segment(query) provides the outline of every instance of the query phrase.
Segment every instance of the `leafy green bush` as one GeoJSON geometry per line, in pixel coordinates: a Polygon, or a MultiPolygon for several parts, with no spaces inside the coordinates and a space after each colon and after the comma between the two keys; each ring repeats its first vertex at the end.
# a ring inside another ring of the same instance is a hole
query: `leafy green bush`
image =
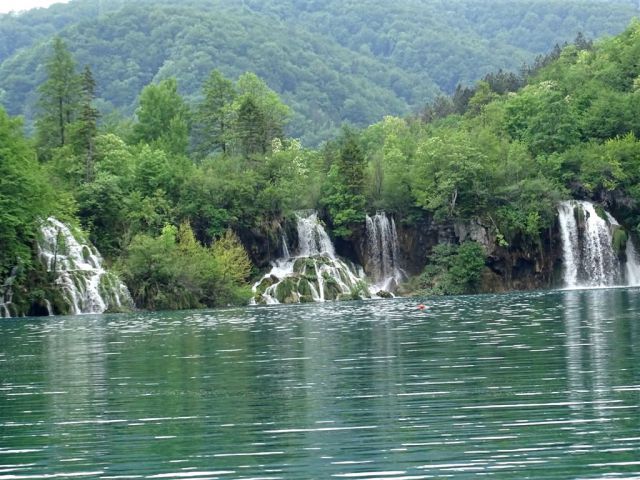
{"type": "Polygon", "coordinates": [[[235,235],[229,231],[209,248],[203,246],[197,242],[188,223],[183,223],[179,229],[171,225],[165,226],[160,236],[154,238],[146,235],[137,235],[129,247],[123,270],[123,276],[130,288],[134,300],[139,307],[155,310],[208,307],[246,303],[250,296],[250,289],[246,281],[250,271],[251,265],[246,252],[235,235]]]}
{"type": "Polygon", "coordinates": [[[482,246],[478,242],[468,241],[460,245],[448,244],[440,244],[435,247],[428,259],[429,263],[418,279],[418,286],[427,293],[439,295],[456,295],[477,292],[484,267],[486,255],[482,246]]]}

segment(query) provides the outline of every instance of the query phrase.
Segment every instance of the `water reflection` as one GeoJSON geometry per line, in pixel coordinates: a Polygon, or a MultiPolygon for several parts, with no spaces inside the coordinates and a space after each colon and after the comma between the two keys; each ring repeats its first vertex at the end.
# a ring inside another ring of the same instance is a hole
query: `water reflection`
{"type": "Polygon", "coordinates": [[[47,464],[84,463],[97,466],[102,464],[100,448],[93,448],[96,439],[106,436],[104,426],[108,405],[108,385],[107,360],[105,348],[105,323],[94,318],[68,317],[59,320],[44,330],[45,381],[43,394],[47,399],[48,430],[45,436],[50,447],[46,449],[47,455],[47,464]],[[88,423],[92,425],[90,431],[81,427],[88,423]],[[74,438],[74,443],[67,443],[67,438],[74,438]]]}
{"type": "Polygon", "coordinates": [[[603,417],[608,415],[607,403],[611,389],[611,373],[610,358],[612,349],[611,340],[611,327],[615,319],[610,317],[619,298],[620,290],[600,290],[568,291],[564,293],[564,311],[567,334],[568,374],[571,398],[576,400],[579,410],[593,394],[592,405],[598,416],[603,417]]]}
{"type": "Polygon", "coordinates": [[[568,392],[572,410],[575,415],[580,416],[581,411],[584,407],[585,395],[587,392],[584,376],[583,353],[584,343],[582,331],[582,323],[584,312],[582,311],[583,305],[581,301],[584,292],[574,290],[564,292],[563,299],[563,308],[566,336],[567,374],[569,391],[568,392]]]}
{"type": "Polygon", "coordinates": [[[640,366],[637,290],[603,290],[426,299],[427,311],[418,311],[412,299],[159,314],[10,321],[0,323],[0,466],[0,479],[76,474],[79,478],[421,478],[475,478],[479,474],[501,478],[587,478],[640,475],[640,366]]]}

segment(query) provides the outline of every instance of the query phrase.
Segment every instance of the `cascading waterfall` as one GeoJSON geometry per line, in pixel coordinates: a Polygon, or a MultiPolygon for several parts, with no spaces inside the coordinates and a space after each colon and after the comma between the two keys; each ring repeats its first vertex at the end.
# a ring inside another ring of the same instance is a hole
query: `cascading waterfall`
{"type": "Polygon", "coordinates": [[[389,291],[394,290],[398,283],[404,278],[404,274],[399,265],[399,247],[398,237],[394,220],[390,218],[384,213],[377,213],[374,217],[366,216],[367,259],[365,269],[375,283],[374,289],[378,290],[389,291]]]}
{"type": "Polygon", "coordinates": [[[290,257],[290,252],[289,252],[287,239],[285,235],[283,235],[281,240],[282,242],[283,254],[282,258],[285,259],[289,259],[290,257]]]}
{"type": "Polygon", "coordinates": [[[284,237],[283,257],[275,261],[270,272],[253,286],[254,297],[252,303],[274,304],[283,303],[319,302],[356,296],[370,297],[363,270],[352,265],[337,257],[331,240],[318,219],[316,211],[297,213],[298,250],[296,255],[291,257],[284,237]]]}
{"type": "Polygon", "coordinates": [[[594,205],[586,201],[567,201],[561,203],[558,208],[563,252],[564,274],[564,283],[566,288],[603,287],[621,285],[640,285],[640,266],[636,250],[631,238],[627,238],[619,223],[607,212],[598,213],[594,205]],[[626,240],[626,263],[623,268],[620,253],[616,251],[617,236],[622,235],[626,240]]]}
{"type": "Polygon", "coordinates": [[[0,318],[10,318],[12,315],[11,306],[12,308],[13,292],[12,287],[16,277],[17,273],[17,268],[14,268],[9,276],[0,287],[0,318]]]}
{"type": "Polygon", "coordinates": [[[626,279],[627,285],[632,286],[640,286],[640,259],[637,251],[631,239],[627,240],[626,252],[626,256],[627,260],[626,265],[626,279]]]}
{"type": "Polygon", "coordinates": [[[54,218],[50,217],[43,224],[41,228],[41,239],[37,244],[39,257],[48,272],[53,272],[55,279],[55,283],[60,289],[69,307],[71,314],[100,313],[110,310],[133,307],[133,303],[126,287],[115,275],[106,271],[102,265],[102,259],[98,251],[89,242],[79,241],[68,226],[54,218]]]}

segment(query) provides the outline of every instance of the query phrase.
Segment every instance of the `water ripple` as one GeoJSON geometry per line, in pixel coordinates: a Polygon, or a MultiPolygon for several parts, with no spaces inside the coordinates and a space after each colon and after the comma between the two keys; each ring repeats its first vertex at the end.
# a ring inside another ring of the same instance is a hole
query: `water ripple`
{"type": "Polygon", "coordinates": [[[62,478],[131,479],[135,478],[242,479],[333,478],[372,479],[474,478],[479,475],[500,478],[640,478],[640,298],[634,290],[616,289],[441,298],[406,299],[163,313],[3,320],[0,324],[0,480],[62,478]],[[428,306],[423,312],[415,308],[420,302],[428,306]]]}

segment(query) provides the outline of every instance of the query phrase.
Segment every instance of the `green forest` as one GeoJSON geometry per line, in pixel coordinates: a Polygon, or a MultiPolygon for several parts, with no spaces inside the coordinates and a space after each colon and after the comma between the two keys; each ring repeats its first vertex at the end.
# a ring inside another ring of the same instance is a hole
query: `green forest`
{"type": "MultiPolygon", "coordinates": [[[[0,279],[19,265],[16,298],[28,305],[46,288],[46,275],[33,259],[39,220],[52,215],[82,227],[130,289],[137,306],[152,309],[190,308],[246,303],[251,295],[249,283],[266,264],[264,246],[277,243],[283,223],[301,208],[318,209],[334,239],[347,243],[357,238],[367,213],[383,210],[394,215],[398,222],[410,226],[427,219],[443,223],[481,218],[505,252],[538,252],[554,221],[559,200],[571,198],[590,199],[609,206],[631,235],[640,233],[640,68],[640,22],[634,20],[622,34],[593,43],[580,35],[573,44],[552,51],[518,73],[493,72],[471,87],[459,87],[452,96],[439,96],[413,116],[386,116],[367,128],[345,127],[322,147],[310,149],[286,134],[296,112],[258,74],[244,73],[236,78],[214,68],[198,87],[197,101],[191,103],[181,92],[180,81],[172,76],[149,84],[140,91],[134,118],[109,119],[97,98],[102,74],[76,57],[70,40],[57,37],[44,45],[43,82],[38,88],[33,136],[25,136],[23,120],[0,109],[0,279]]],[[[438,293],[476,292],[486,253],[473,242],[434,248],[424,272],[411,280],[411,289],[438,293]]]]}
{"type": "Polygon", "coordinates": [[[440,95],[452,95],[458,85],[469,87],[489,73],[501,70],[517,72],[554,47],[574,40],[580,31],[587,39],[620,33],[637,12],[636,2],[620,0],[533,0],[448,1],[406,0],[392,2],[366,1],[258,0],[189,0],[175,3],[167,0],[77,0],[16,15],[0,15],[0,101],[10,115],[22,115],[30,133],[40,109],[38,87],[48,78],[45,63],[53,34],[64,39],[78,66],[90,66],[97,83],[95,104],[102,114],[101,123],[115,123],[134,114],[141,91],[146,85],[175,77],[180,94],[191,109],[202,100],[202,84],[214,68],[234,81],[247,72],[255,72],[292,110],[285,134],[314,147],[337,136],[344,121],[361,128],[379,121],[385,115],[405,116],[417,111],[440,95]]]}

